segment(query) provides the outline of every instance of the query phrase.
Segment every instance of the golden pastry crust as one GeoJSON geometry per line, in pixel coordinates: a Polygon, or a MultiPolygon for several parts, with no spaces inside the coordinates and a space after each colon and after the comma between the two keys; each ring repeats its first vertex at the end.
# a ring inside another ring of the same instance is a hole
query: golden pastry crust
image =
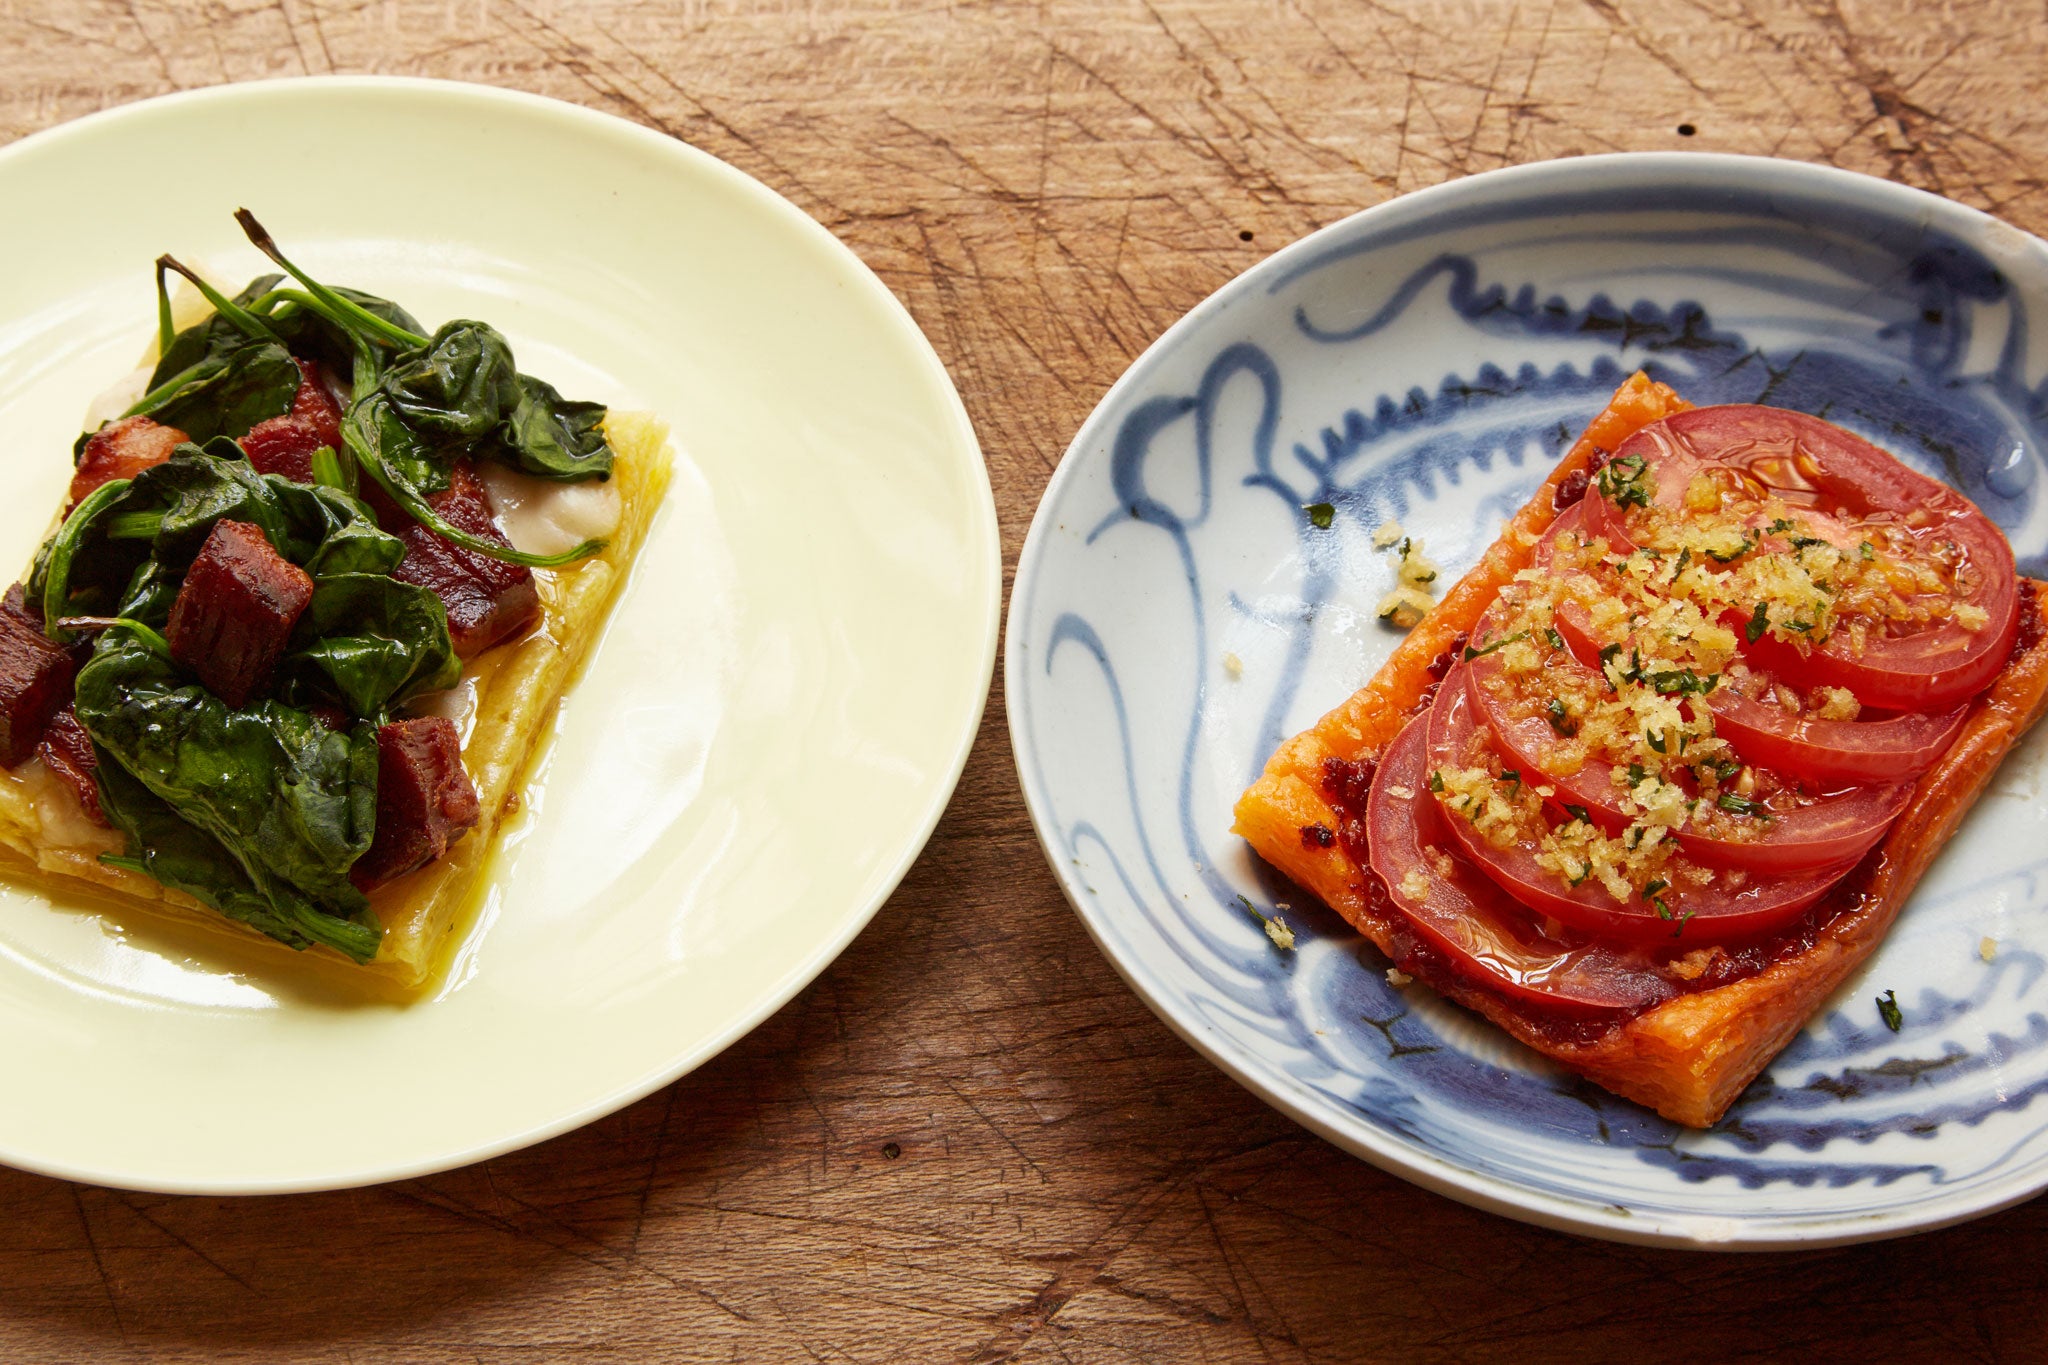
{"type": "Polygon", "coordinates": [[[1557,488],[1586,469],[1595,451],[1611,452],[1639,427],[1691,406],[1640,374],[1632,377],[1482,558],[1408,636],[1374,678],[1308,730],[1284,743],[1236,805],[1234,829],[1268,862],[1328,903],[1407,971],[1564,1066],[1683,1125],[1710,1126],[1881,940],[1917,882],[2010,750],[2048,708],[2048,590],[2022,579],[2020,647],[1996,682],[1976,701],[1954,746],[1918,781],[1911,801],[1884,841],[1822,903],[1821,927],[1808,942],[1751,977],[1676,998],[1629,1020],[1586,1033],[1557,1030],[1414,949],[1404,923],[1379,891],[1375,873],[1355,862],[1339,840],[1326,846],[1303,831],[1340,829],[1343,819],[1323,793],[1324,763],[1376,758],[1423,702],[1434,679],[1429,665],[1470,631],[1504,584],[1529,563],[1533,548],[1554,519],[1557,488]]]}
{"type": "Polygon", "coordinates": [[[369,900],[385,932],[376,958],[360,967],[322,946],[297,952],[141,874],[99,863],[98,853],[119,850],[123,836],[84,821],[71,792],[33,760],[14,770],[0,769],[0,845],[15,856],[0,858],[0,877],[125,922],[132,916],[235,943],[269,961],[402,994],[416,993],[433,979],[475,900],[501,824],[570,677],[602,628],[613,598],[646,536],[672,472],[666,425],[649,415],[613,412],[605,421],[621,508],[619,523],[602,552],[567,568],[534,571],[543,615],[530,631],[467,662],[463,686],[474,689],[474,701],[458,724],[463,733],[463,760],[479,794],[479,824],[438,861],[378,889],[369,900]]]}

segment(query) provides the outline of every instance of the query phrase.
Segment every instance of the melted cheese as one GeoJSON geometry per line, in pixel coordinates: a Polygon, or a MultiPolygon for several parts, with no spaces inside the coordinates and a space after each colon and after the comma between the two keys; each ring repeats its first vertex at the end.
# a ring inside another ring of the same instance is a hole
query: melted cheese
{"type": "Polygon", "coordinates": [[[490,494],[498,527],[518,550],[539,554],[559,554],[586,541],[611,535],[620,523],[621,503],[615,481],[565,483],[542,479],[490,462],[482,462],[478,471],[490,494]]]}

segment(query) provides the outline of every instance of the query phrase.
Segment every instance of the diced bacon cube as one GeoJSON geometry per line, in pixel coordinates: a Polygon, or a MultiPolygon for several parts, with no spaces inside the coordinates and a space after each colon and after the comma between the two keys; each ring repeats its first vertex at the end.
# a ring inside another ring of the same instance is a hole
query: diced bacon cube
{"type": "Polygon", "coordinates": [[[462,763],[459,736],[453,723],[445,717],[425,717],[389,722],[378,729],[379,766],[376,827],[371,845],[351,871],[352,882],[365,891],[412,871],[442,856],[454,842],[479,822],[480,810],[477,793],[462,763]]]}
{"type": "Polygon", "coordinates": [[[302,483],[312,483],[312,454],[324,447],[340,450],[340,408],[321,380],[316,366],[305,359],[296,360],[303,378],[289,413],[261,421],[238,441],[247,457],[259,472],[278,475],[302,483]]]}
{"type": "Polygon", "coordinates": [[[73,708],[68,704],[51,719],[36,753],[46,767],[74,791],[84,812],[93,822],[104,826],[108,824],[101,806],[96,781],[97,757],[89,734],[77,719],[73,708]]]}
{"type": "Polygon", "coordinates": [[[261,473],[278,475],[302,483],[313,481],[312,455],[327,444],[311,424],[294,416],[279,416],[260,422],[238,440],[247,460],[261,473]]]}
{"type": "MultiPolygon", "coordinates": [[[[408,549],[393,578],[426,587],[438,595],[446,608],[453,645],[460,656],[468,659],[527,626],[539,615],[540,605],[531,570],[460,547],[427,527],[407,519],[396,530],[408,549]]],[[[486,488],[468,464],[455,466],[448,489],[428,499],[438,514],[458,529],[500,545],[511,545],[492,521],[493,508],[486,488]]]]}
{"type": "Polygon", "coordinates": [[[183,430],[160,424],[145,416],[132,416],[106,424],[89,438],[77,462],[69,493],[71,507],[104,484],[117,479],[127,479],[168,460],[174,449],[189,439],[183,430]]]}
{"type": "Polygon", "coordinates": [[[250,523],[224,520],[216,524],[193,563],[172,606],[165,634],[174,659],[231,707],[239,708],[268,685],[296,622],[314,593],[311,577],[277,553],[260,528],[250,523]]]}
{"type": "Polygon", "coordinates": [[[340,406],[322,381],[317,367],[313,362],[300,358],[296,362],[302,374],[302,382],[296,393],[289,417],[310,425],[321,444],[338,450],[341,445],[340,427],[342,412],[340,406]]]}
{"type": "Polygon", "coordinates": [[[41,617],[27,610],[21,587],[17,583],[0,600],[0,762],[11,768],[26,760],[36,749],[52,716],[70,701],[76,663],[69,652],[46,637],[41,617]]]}

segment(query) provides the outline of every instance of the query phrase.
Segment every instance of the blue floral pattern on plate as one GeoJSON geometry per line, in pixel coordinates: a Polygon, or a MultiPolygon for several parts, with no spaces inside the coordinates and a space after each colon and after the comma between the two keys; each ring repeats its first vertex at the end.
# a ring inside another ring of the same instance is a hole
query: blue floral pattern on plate
{"type": "Polygon", "coordinates": [[[1347,696],[1393,647],[1371,609],[1393,580],[1371,532],[1394,518],[1454,575],[1471,564],[1622,378],[1641,367],[1696,402],[1763,402],[1808,411],[1858,431],[1971,496],[2007,531],[2024,572],[2048,576],[2048,511],[2039,473],[2048,442],[2048,246],[1982,215],[1904,188],[1832,170],[1741,157],[1591,157],[1478,176],[1360,213],[1273,256],[1189,313],[1120,379],[1078,435],[1033,521],[1011,601],[1006,682],[1012,737],[1029,807],[1055,872],[1090,932],[1140,995],[1189,1041],[1256,1093],[1350,1151],[1451,1196],[1528,1220],[1622,1240],[1723,1247],[1860,1241],[1953,1222],[2026,1198],[2048,1183],[2048,814],[2040,798],[2048,741],[2036,734],[2012,755],[1883,946],[1711,1131],[1684,1130],[1563,1072],[1419,985],[1390,985],[1384,959],[1339,919],[1263,866],[1229,831],[1231,805],[1277,744],[1347,696]],[[1296,951],[1276,950],[1247,904],[1293,927],[1296,951]],[[1873,1001],[1895,990],[1905,1026],[1888,1030],[1873,1001]],[[1327,501],[1336,519],[1321,529],[1302,510],[1327,501]]]}

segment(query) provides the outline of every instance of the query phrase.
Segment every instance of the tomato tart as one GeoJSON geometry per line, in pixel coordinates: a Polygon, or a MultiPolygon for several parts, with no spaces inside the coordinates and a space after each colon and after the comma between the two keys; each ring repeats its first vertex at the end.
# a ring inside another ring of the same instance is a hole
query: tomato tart
{"type": "Polygon", "coordinates": [[[1236,806],[1236,830],[1269,862],[1339,911],[1404,971],[1586,1078],[1689,1126],[1710,1126],[1878,943],[1922,874],[2014,744],[2048,705],[2042,586],[2018,575],[2006,538],[1970,501],[1856,435],[1809,415],[1756,405],[1697,407],[1639,373],[1627,381],[1486,553],[1349,700],[1281,747],[1236,806]]]}

